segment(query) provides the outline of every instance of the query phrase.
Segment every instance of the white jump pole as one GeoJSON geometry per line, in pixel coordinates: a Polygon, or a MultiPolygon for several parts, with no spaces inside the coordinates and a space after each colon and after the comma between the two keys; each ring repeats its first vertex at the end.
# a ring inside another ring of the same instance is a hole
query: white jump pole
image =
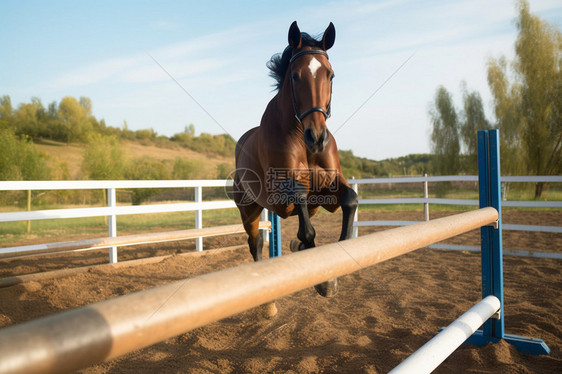
{"type": "Polygon", "coordinates": [[[416,374],[430,373],[436,368],[478,329],[482,324],[499,311],[501,306],[498,298],[494,296],[487,296],[452,323],[391,371],[389,374],[397,374],[418,373],[416,374]]]}

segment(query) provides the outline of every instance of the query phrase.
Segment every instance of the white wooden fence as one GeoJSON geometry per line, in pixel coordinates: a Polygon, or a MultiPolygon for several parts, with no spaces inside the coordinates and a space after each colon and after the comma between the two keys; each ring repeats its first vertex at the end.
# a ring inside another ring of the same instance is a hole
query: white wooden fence
{"type": "MultiPolygon", "coordinates": [[[[195,229],[201,229],[203,210],[233,208],[236,204],[231,200],[203,201],[203,188],[232,186],[232,180],[140,180],[136,181],[0,181],[0,191],[66,190],[106,190],[108,199],[106,207],[99,207],[8,212],[0,212],[0,222],[104,216],[108,216],[109,237],[117,237],[116,218],[120,215],[195,211],[195,229]],[[116,189],[133,189],[135,188],[194,188],[195,197],[193,202],[167,204],[156,204],[133,206],[117,206],[116,189]]],[[[377,184],[420,183],[420,193],[423,197],[411,198],[359,199],[359,205],[374,204],[424,204],[424,211],[425,220],[429,220],[429,204],[436,204],[478,206],[478,200],[429,198],[428,182],[478,182],[478,176],[421,176],[419,177],[402,177],[363,179],[350,179],[351,186],[357,191],[360,185],[377,184]]],[[[562,183],[562,176],[502,176],[502,183],[515,182],[531,182],[562,183]]],[[[562,208],[562,201],[502,201],[503,207],[515,207],[562,208]]],[[[359,221],[357,213],[354,220],[354,237],[358,236],[358,228],[368,226],[401,226],[415,223],[418,221],[359,221]]],[[[562,233],[562,226],[548,226],[503,224],[503,230],[511,230],[562,233]]],[[[539,257],[562,258],[562,254],[528,251],[505,251],[505,254],[539,257]]],[[[440,244],[433,244],[431,248],[477,251],[480,247],[440,244]]],[[[110,262],[117,262],[117,247],[110,247],[110,262]]],[[[202,237],[197,237],[196,248],[200,252],[203,248],[202,237]]]]}
{"type": "MultiPolygon", "coordinates": [[[[231,180],[137,180],[134,181],[0,181],[0,191],[39,190],[92,190],[99,189],[106,190],[108,199],[106,207],[41,210],[0,213],[0,222],[21,221],[104,216],[108,216],[109,237],[117,237],[116,216],[121,215],[195,211],[195,229],[202,229],[202,215],[204,210],[232,208],[237,206],[232,200],[210,201],[203,201],[203,187],[224,187],[233,185],[231,180]],[[158,204],[127,206],[118,206],[116,199],[116,189],[132,189],[134,188],[195,188],[194,202],[165,204],[158,204]]],[[[117,262],[117,247],[110,247],[110,263],[117,262]]],[[[196,242],[196,251],[203,251],[202,237],[197,237],[196,242]]]]}

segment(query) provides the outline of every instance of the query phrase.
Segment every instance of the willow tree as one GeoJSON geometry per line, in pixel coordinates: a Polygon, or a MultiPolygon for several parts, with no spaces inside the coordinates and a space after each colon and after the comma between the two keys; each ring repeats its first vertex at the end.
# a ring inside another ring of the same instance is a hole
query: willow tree
{"type": "Polygon", "coordinates": [[[454,107],[451,94],[441,85],[437,90],[434,103],[429,110],[432,125],[431,142],[432,151],[435,156],[434,165],[435,171],[439,174],[454,174],[458,173],[460,164],[459,157],[460,150],[458,118],[456,111],[454,107]]]}
{"type": "MultiPolygon", "coordinates": [[[[505,154],[515,158],[509,163],[511,171],[523,171],[533,175],[545,175],[560,174],[562,170],[562,93],[562,32],[529,12],[529,4],[525,1],[520,1],[517,5],[519,12],[517,20],[518,37],[515,44],[515,61],[513,61],[513,83],[508,80],[507,61],[503,57],[498,60],[491,59],[488,65],[488,80],[494,99],[496,115],[505,145],[509,148],[505,154]],[[523,165],[524,170],[515,170],[515,165],[523,165]],[[521,163],[516,157],[521,157],[521,163]]],[[[534,197],[540,197],[544,187],[544,183],[537,183],[534,197]]]]}
{"type": "Polygon", "coordinates": [[[527,171],[523,166],[525,162],[520,151],[521,145],[521,140],[520,133],[522,125],[520,114],[521,90],[520,84],[516,82],[510,83],[508,79],[508,74],[507,67],[508,63],[504,56],[497,60],[491,59],[488,64],[488,82],[492,93],[496,120],[497,120],[496,126],[500,129],[501,168],[503,173],[512,174],[526,173],[527,171]]]}
{"type": "Polygon", "coordinates": [[[477,172],[477,154],[478,150],[477,141],[477,131],[490,129],[491,125],[486,118],[484,108],[480,94],[475,91],[469,92],[464,81],[462,85],[463,97],[463,111],[461,112],[460,129],[460,136],[462,141],[466,164],[462,166],[464,171],[477,172]]]}

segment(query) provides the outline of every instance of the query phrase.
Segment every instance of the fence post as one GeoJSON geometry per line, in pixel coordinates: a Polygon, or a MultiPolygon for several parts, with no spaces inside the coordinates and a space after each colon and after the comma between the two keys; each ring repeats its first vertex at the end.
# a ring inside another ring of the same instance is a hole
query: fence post
{"type": "MultiPolygon", "coordinates": [[[[32,195],[31,190],[27,190],[27,210],[28,212],[31,211],[31,201],[32,195]]],[[[31,231],[31,222],[29,219],[27,222],[27,233],[30,233],[31,231]]]]}
{"type": "MultiPolygon", "coordinates": [[[[424,199],[427,199],[429,198],[428,187],[427,172],[426,174],[425,172],[424,177],[425,178],[423,183],[424,187],[424,199]]],[[[429,203],[426,201],[424,204],[424,217],[425,221],[429,221],[429,203]]]]}
{"type": "MultiPolygon", "coordinates": [[[[355,225],[358,223],[358,216],[359,204],[358,204],[353,217],[353,221],[352,238],[357,238],[358,236],[358,226],[355,225]]],[[[358,196],[358,185],[357,183],[353,183],[354,177],[352,177],[351,180],[351,187],[355,192],[358,196]]]]}
{"type": "MultiPolygon", "coordinates": [[[[117,237],[116,216],[113,211],[112,214],[108,216],[108,225],[109,237],[117,237]]],[[[116,188],[107,188],[107,203],[108,207],[112,208],[116,208],[116,188]]],[[[109,263],[117,263],[118,259],[117,246],[112,246],[109,250],[109,263]]]]}
{"type": "MultiPolygon", "coordinates": [[[[197,229],[201,229],[203,228],[202,219],[202,209],[199,209],[195,211],[195,228],[197,229]]],[[[194,198],[196,203],[201,203],[202,201],[202,187],[200,186],[196,186],[195,189],[195,194],[194,198]]],[[[197,237],[195,242],[196,244],[196,251],[203,251],[203,237],[197,237]]]]}

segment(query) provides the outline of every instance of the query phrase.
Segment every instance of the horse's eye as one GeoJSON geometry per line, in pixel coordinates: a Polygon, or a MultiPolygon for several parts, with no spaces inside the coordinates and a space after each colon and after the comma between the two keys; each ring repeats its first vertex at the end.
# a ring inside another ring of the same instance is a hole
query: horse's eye
{"type": "Polygon", "coordinates": [[[301,78],[299,77],[298,73],[294,73],[291,75],[291,79],[296,82],[297,81],[301,78]]]}

